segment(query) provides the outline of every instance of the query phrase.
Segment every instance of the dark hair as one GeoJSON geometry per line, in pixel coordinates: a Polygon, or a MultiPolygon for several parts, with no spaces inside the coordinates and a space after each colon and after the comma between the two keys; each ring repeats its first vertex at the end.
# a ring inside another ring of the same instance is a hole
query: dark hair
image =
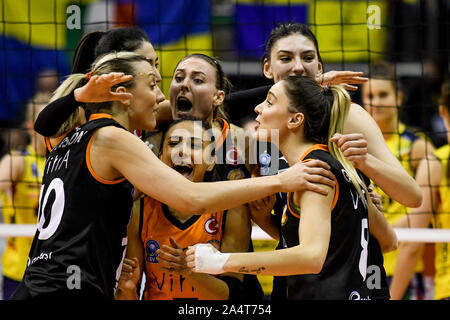
{"type": "Polygon", "coordinates": [[[439,100],[439,104],[443,106],[450,112],[450,82],[445,82],[447,83],[443,83],[441,87],[441,96],[439,100]]]}
{"type": "MultiPolygon", "coordinates": [[[[226,96],[231,90],[231,83],[226,76],[220,63],[218,60],[207,55],[200,53],[194,53],[186,56],[180,60],[175,68],[176,69],[181,62],[187,59],[192,58],[198,58],[203,60],[207,62],[212,66],[213,66],[216,71],[216,80],[215,85],[217,89],[225,91],[226,96]]],[[[214,110],[213,118],[221,118],[224,120],[228,120],[229,117],[224,108],[222,104],[214,110]]]]}
{"type": "Polygon", "coordinates": [[[312,78],[308,76],[290,76],[282,80],[285,82],[284,89],[287,96],[290,102],[289,111],[303,113],[305,117],[304,132],[305,138],[309,141],[328,145],[328,148],[331,155],[340,162],[348,174],[352,183],[358,192],[361,198],[367,201],[366,195],[369,194],[366,186],[354,167],[335,144],[329,141],[332,136],[336,133],[342,133],[344,129],[344,124],[350,108],[351,100],[347,91],[340,86],[331,86],[330,89],[324,92],[323,88],[312,78]]]}
{"type": "Polygon", "coordinates": [[[227,77],[226,76],[220,63],[217,59],[201,53],[194,53],[186,56],[182,59],[179,62],[176,67],[183,61],[190,58],[198,58],[203,60],[207,62],[215,68],[216,72],[216,88],[220,90],[223,90],[227,95],[231,89],[231,84],[227,77]]]}
{"type": "MultiPolygon", "coordinates": [[[[134,63],[141,61],[148,61],[146,57],[137,54],[133,52],[114,52],[102,56],[96,59],[92,65],[92,71],[91,75],[97,75],[106,74],[112,72],[123,72],[135,76],[134,63]]],[[[83,86],[86,82],[86,74],[82,73],[73,73],[65,80],[59,86],[55,91],[50,101],[51,102],[64,96],[72,92],[77,88],[83,86]]],[[[53,136],[58,137],[68,130],[73,128],[77,124],[80,106],[70,115],[53,136]]],[[[109,109],[112,103],[110,100],[109,102],[95,103],[86,103],[85,106],[89,111],[97,112],[101,109],[109,109]]],[[[117,85],[123,86],[129,88],[134,86],[134,78],[128,81],[124,82],[117,85]]],[[[114,90],[115,86],[111,88],[114,90]]]]}
{"type": "Polygon", "coordinates": [[[385,61],[379,61],[370,65],[369,72],[369,78],[374,79],[386,80],[391,81],[393,85],[395,90],[401,90],[401,84],[398,80],[397,76],[396,71],[393,65],[385,61]]]}
{"type": "Polygon", "coordinates": [[[264,61],[264,59],[270,60],[271,50],[272,52],[273,47],[278,40],[297,33],[302,35],[309,39],[314,43],[319,62],[322,63],[322,59],[320,55],[318,43],[317,39],[311,30],[308,25],[300,23],[294,22],[288,23],[281,23],[276,25],[272,30],[266,42],[264,55],[262,60],[264,61]]]}
{"type": "Polygon", "coordinates": [[[72,63],[71,74],[80,73],[85,73],[90,71],[92,63],[95,61],[95,48],[97,45],[104,32],[97,31],[86,34],[82,37],[75,48],[72,63]]]}
{"type": "Polygon", "coordinates": [[[283,80],[285,80],[284,90],[290,102],[289,111],[294,112],[302,112],[305,116],[305,120],[304,131],[305,137],[308,141],[324,144],[328,144],[328,134],[330,123],[330,118],[332,103],[331,89],[326,94],[314,79],[308,76],[289,76],[283,80]]]}
{"type": "Polygon", "coordinates": [[[98,57],[101,55],[106,54],[112,51],[134,51],[140,48],[143,42],[150,42],[150,40],[144,31],[136,27],[117,27],[109,30],[103,34],[98,43],[95,49],[95,56],[98,57]]]}
{"type": "Polygon", "coordinates": [[[75,49],[72,66],[72,73],[85,73],[91,70],[91,66],[97,57],[115,51],[134,51],[141,47],[143,42],[150,41],[145,32],[136,27],[117,27],[101,33],[100,31],[89,33],[82,37],[75,49]]]}
{"type": "MultiPolygon", "coordinates": [[[[180,123],[188,121],[201,123],[202,126],[205,131],[207,131],[211,129],[211,125],[207,122],[196,117],[189,115],[187,115],[182,118],[178,119],[177,119],[172,122],[165,128],[164,129],[159,150],[162,152],[163,147],[166,136],[169,130],[174,126],[180,123]]],[[[215,138],[213,134],[211,134],[210,139],[211,139],[211,143],[214,143],[215,138]]],[[[212,155],[216,154],[215,153],[215,148],[213,148],[212,151],[212,155]]]]}

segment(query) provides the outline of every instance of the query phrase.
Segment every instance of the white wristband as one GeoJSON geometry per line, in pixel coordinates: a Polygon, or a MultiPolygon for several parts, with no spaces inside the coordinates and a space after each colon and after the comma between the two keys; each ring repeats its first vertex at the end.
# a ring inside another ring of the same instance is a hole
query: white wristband
{"type": "Polygon", "coordinates": [[[223,267],[229,258],[230,253],[222,253],[214,249],[211,245],[205,244],[197,244],[195,251],[195,272],[213,274],[220,274],[225,272],[223,267]]]}

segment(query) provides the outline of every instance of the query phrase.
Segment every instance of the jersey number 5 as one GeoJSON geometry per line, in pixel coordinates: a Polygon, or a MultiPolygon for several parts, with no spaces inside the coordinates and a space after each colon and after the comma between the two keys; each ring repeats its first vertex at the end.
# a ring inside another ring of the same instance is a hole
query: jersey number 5
{"type": "Polygon", "coordinates": [[[359,263],[359,270],[362,276],[363,280],[366,280],[367,270],[368,246],[368,220],[369,219],[365,218],[361,220],[362,224],[361,235],[361,242],[360,242],[362,249],[360,258],[359,263]]]}

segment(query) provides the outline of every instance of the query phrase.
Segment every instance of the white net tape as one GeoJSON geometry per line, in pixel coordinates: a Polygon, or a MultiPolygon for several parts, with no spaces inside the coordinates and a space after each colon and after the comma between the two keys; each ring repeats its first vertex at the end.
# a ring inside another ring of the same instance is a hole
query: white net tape
{"type": "MultiPolygon", "coordinates": [[[[427,243],[442,242],[450,242],[450,229],[438,229],[416,228],[394,228],[399,242],[423,242],[427,243]]],[[[271,240],[272,238],[260,228],[254,225],[252,232],[252,239],[257,240],[271,240]]]]}
{"type": "MultiPolygon", "coordinates": [[[[441,242],[450,242],[450,229],[440,229],[418,228],[395,228],[396,234],[397,232],[398,241],[403,242],[424,242],[428,243],[441,242]]],[[[18,224],[14,225],[6,224],[0,224],[0,237],[33,237],[36,230],[36,225],[30,224],[18,224]]],[[[272,238],[260,228],[255,225],[252,230],[252,239],[257,240],[272,240],[272,238]]]]}

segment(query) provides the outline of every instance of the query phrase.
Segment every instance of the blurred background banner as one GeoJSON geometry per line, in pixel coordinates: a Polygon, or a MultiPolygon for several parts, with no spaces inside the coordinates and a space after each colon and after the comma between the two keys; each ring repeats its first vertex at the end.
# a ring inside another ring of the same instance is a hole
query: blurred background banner
{"type": "Polygon", "coordinates": [[[41,74],[66,74],[70,71],[68,67],[70,62],[66,59],[65,51],[68,47],[66,20],[66,9],[70,1],[46,1],[3,0],[0,9],[0,16],[3,20],[0,24],[1,41],[0,60],[0,98],[0,123],[16,122],[16,118],[24,102],[31,97],[36,88],[36,78],[41,74]]]}
{"type": "MultiPolygon", "coordinates": [[[[167,94],[174,68],[181,58],[192,52],[200,52],[214,56],[222,61],[226,73],[232,82],[235,90],[254,87],[267,82],[262,75],[261,60],[264,49],[264,43],[273,27],[279,22],[303,22],[308,24],[317,36],[325,70],[356,70],[367,72],[370,63],[382,58],[396,64],[398,74],[406,84],[406,90],[415,87],[411,92],[413,97],[405,102],[408,108],[414,108],[419,100],[433,108],[436,100],[434,92],[443,77],[442,73],[448,66],[449,29],[448,25],[449,3],[445,0],[271,0],[59,0],[2,0],[0,8],[0,35],[1,39],[0,60],[0,127],[15,127],[22,121],[24,103],[38,91],[52,91],[69,72],[74,48],[83,34],[97,30],[107,30],[116,26],[137,25],[146,31],[158,52],[163,92],[167,94]],[[420,81],[424,81],[433,87],[430,95],[423,91],[420,81]]],[[[410,119],[411,124],[431,130],[435,130],[428,123],[435,121],[426,113],[416,119],[410,119]]],[[[357,92],[353,100],[358,101],[359,97],[357,92]]],[[[436,130],[441,126],[437,123],[433,125],[436,130]]]]}
{"type": "MultiPolygon", "coordinates": [[[[446,132],[438,111],[441,84],[449,80],[450,36],[450,0],[0,0],[0,156],[22,148],[29,143],[30,138],[24,124],[27,104],[38,97],[49,96],[70,72],[74,49],[83,35],[93,31],[105,31],[118,26],[138,26],[147,33],[159,57],[159,69],[163,79],[160,86],[167,98],[174,70],[179,61],[188,54],[196,52],[212,56],[219,60],[235,91],[274,83],[263,76],[261,63],[265,42],[274,26],[280,22],[299,22],[308,24],[317,38],[325,72],[332,70],[362,71],[369,78],[373,61],[386,60],[395,70],[396,85],[403,93],[398,122],[413,128],[431,138],[436,148],[448,144],[446,132]]],[[[277,242],[264,240],[254,241],[255,251],[272,250],[277,242]]],[[[272,283],[269,277],[260,277],[265,293],[270,292],[272,283]]],[[[361,89],[350,93],[353,102],[362,105],[361,89]]],[[[5,245],[0,236],[0,254],[5,245]]],[[[2,223],[2,206],[0,202],[0,223],[2,223]]]]}
{"type": "Polygon", "coordinates": [[[235,43],[236,49],[240,52],[243,57],[260,59],[264,52],[264,43],[276,23],[286,21],[293,21],[305,23],[310,21],[309,17],[310,7],[313,1],[305,0],[271,0],[267,1],[255,0],[235,0],[234,21],[235,19],[235,43]]]}
{"type": "Polygon", "coordinates": [[[213,55],[211,28],[210,0],[173,0],[169,1],[153,0],[117,0],[115,13],[116,19],[116,25],[136,25],[142,28],[148,35],[157,52],[159,58],[161,75],[163,79],[161,86],[163,91],[167,96],[173,72],[179,60],[188,54],[196,52],[213,55]]]}
{"type": "Polygon", "coordinates": [[[236,5],[234,14],[235,24],[235,46],[240,53],[241,57],[254,58],[258,59],[262,57],[264,50],[263,44],[276,24],[280,22],[294,22],[309,23],[318,38],[320,51],[324,60],[330,62],[344,62],[367,61],[370,54],[372,59],[381,58],[386,49],[386,39],[387,35],[386,22],[388,16],[386,0],[369,1],[365,0],[343,1],[324,0],[320,1],[308,0],[235,0],[236,5]],[[368,22],[372,22],[372,27],[368,29],[368,22]]]}
{"type": "Polygon", "coordinates": [[[360,0],[354,1],[310,1],[310,8],[309,21],[315,34],[318,39],[320,52],[323,60],[328,62],[341,63],[371,61],[383,58],[386,52],[387,46],[387,26],[388,12],[387,1],[383,0],[372,1],[360,0]]]}

